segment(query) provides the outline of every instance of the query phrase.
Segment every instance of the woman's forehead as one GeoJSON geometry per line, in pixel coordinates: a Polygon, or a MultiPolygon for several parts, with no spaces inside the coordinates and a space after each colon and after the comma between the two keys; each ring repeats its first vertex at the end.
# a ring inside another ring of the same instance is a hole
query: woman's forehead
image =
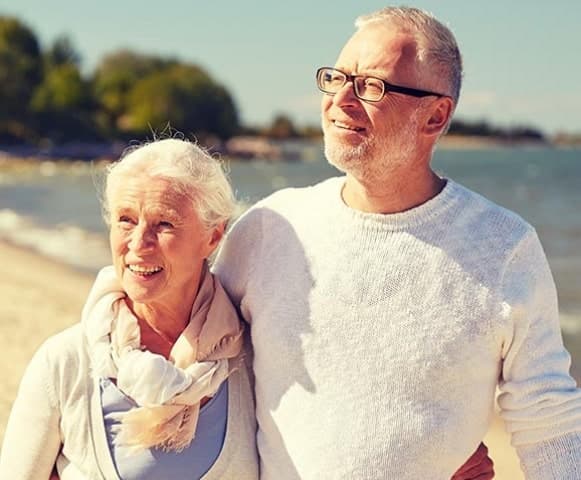
{"type": "Polygon", "coordinates": [[[110,206],[114,209],[143,207],[147,206],[150,211],[165,210],[163,209],[179,212],[184,212],[192,208],[192,196],[187,194],[180,185],[175,180],[159,177],[153,177],[145,175],[138,175],[129,177],[114,179],[110,186],[109,193],[109,198],[110,206]]]}

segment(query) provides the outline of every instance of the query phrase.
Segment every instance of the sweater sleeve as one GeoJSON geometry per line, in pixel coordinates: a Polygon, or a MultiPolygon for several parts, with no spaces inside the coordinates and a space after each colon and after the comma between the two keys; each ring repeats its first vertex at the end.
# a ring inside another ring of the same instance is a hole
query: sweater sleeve
{"type": "Polygon", "coordinates": [[[259,256],[262,236],[262,208],[255,206],[246,212],[233,226],[228,233],[213,266],[213,271],[218,277],[235,305],[240,307],[240,313],[246,322],[251,323],[251,312],[246,308],[245,297],[248,282],[252,275],[253,270],[259,256]]]}
{"type": "Polygon", "coordinates": [[[48,479],[55,463],[61,444],[59,425],[60,415],[54,393],[51,389],[49,383],[52,378],[48,351],[46,342],[34,355],[25,372],[12,408],[5,433],[0,460],[0,480],[18,479],[23,480],[37,480],[48,479]]]}
{"type": "Polygon", "coordinates": [[[569,374],[570,356],[563,344],[560,329],[556,291],[547,261],[536,233],[531,229],[516,248],[504,272],[502,286],[502,307],[508,324],[503,349],[503,363],[500,381],[499,405],[508,430],[512,435],[512,443],[516,448],[527,480],[572,480],[581,478],[581,391],[577,388],[575,380],[569,374]]]}

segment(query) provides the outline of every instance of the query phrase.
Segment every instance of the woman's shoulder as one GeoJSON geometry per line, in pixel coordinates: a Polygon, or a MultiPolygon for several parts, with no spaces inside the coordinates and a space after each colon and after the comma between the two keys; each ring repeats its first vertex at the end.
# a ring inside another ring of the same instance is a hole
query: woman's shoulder
{"type": "Polygon", "coordinates": [[[49,350],[60,351],[64,354],[70,353],[74,350],[79,348],[82,346],[83,338],[82,328],[80,323],[77,323],[47,338],[41,346],[41,347],[49,350]]]}
{"type": "Polygon", "coordinates": [[[83,344],[83,336],[79,325],[70,327],[63,331],[48,338],[37,350],[26,368],[20,386],[19,392],[28,392],[28,397],[32,398],[40,392],[45,392],[49,402],[55,409],[59,402],[62,392],[66,393],[79,383],[88,370],[83,344]]]}
{"type": "Polygon", "coordinates": [[[58,333],[53,335],[44,341],[35,354],[35,358],[38,362],[42,362],[45,368],[51,369],[55,368],[60,369],[68,368],[74,365],[76,366],[83,361],[86,355],[85,351],[84,338],[80,324],[76,324],[58,333]]]}

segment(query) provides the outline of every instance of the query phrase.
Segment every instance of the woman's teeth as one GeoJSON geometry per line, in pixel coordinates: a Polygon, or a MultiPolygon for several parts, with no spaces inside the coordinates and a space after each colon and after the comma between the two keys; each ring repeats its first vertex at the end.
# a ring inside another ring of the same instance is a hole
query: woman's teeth
{"type": "Polygon", "coordinates": [[[162,268],[158,266],[154,267],[146,267],[135,265],[128,265],[128,268],[131,272],[136,273],[142,275],[151,275],[158,272],[162,270],[162,268]]]}

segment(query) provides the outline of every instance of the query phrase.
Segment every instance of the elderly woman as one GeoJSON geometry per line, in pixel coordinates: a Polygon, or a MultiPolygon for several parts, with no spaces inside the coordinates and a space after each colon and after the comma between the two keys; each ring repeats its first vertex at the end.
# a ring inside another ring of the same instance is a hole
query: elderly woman
{"type": "Polygon", "coordinates": [[[167,139],[145,145],[130,152],[108,171],[103,208],[109,225],[113,265],[101,270],[85,304],[80,323],[49,339],[36,353],[25,373],[6,431],[0,464],[0,479],[48,479],[55,466],[61,479],[257,479],[257,463],[253,398],[243,354],[243,327],[219,282],[208,270],[207,259],[217,247],[234,207],[233,193],[218,163],[187,140],[167,139]]]}

